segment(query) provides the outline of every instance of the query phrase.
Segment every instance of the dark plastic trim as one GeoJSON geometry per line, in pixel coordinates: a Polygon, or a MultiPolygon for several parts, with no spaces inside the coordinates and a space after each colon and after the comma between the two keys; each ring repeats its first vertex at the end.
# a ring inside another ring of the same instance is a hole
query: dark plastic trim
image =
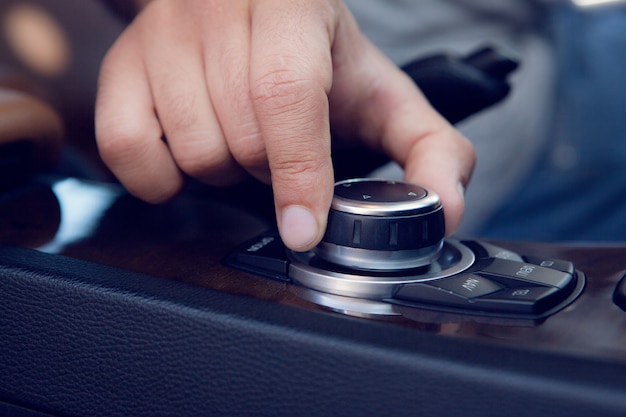
{"type": "Polygon", "coordinates": [[[609,363],[436,335],[429,332],[280,305],[58,256],[9,247],[0,248],[0,401],[63,416],[241,416],[248,415],[295,416],[481,416],[626,416],[626,365],[609,363]]]}

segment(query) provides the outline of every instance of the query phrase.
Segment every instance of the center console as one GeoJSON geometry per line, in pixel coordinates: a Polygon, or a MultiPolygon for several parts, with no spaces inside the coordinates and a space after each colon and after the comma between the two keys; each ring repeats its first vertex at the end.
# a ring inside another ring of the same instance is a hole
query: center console
{"type": "MultiPolygon", "coordinates": [[[[326,233],[318,248],[302,254],[286,249],[277,233],[271,190],[254,183],[223,190],[191,185],[179,197],[156,207],[135,199],[117,185],[70,178],[51,178],[14,168],[30,156],[30,148],[11,155],[0,189],[0,416],[388,416],[625,416],[626,404],[626,244],[552,244],[486,241],[470,236],[446,236],[439,196],[421,187],[397,181],[354,179],[337,183],[326,233]]],[[[436,55],[408,65],[405,69],[440,113],[454,123],[503,99],[511,89],[506,79],[518,64],[490,47],[463,57],[436,55]]],[[[338,179],[365,175],[382,162],[379,155],[356,156],[351,149],[342,164],[340,152],[334,152],[338,179]],[[340,168],[353,169],[357,158],[360,172],[343,175],[340,168]]]]}
{"type": "Polygon", "coordinates": [[[626,412],[626,317],[622,277],[626,268],[626,246],[487,241],[463,236],[444,237],[438,196],[412,184],[378,180],[353,180],[337,184],[329,228],[322,245],[308,253],[291,252],[282,245],[273,221],[270,192],[252,185],[228,190],[191,188],[171,202],[156,206],[136,200],[117,186],[69,179],[34,181],[2,195],[0,206],[1,235],[0,264],[0,410],[12,415],[180,415],[392,415],[475,416],[513,414],[519,416],[623,416],[626,412]]]}
{"type": "Polygon", "coordinates": [[[572,262],[516,253],[496,245],[471,239],[444,239],[445,229],[442,206],[437,195],[418,186],[397,181],[374,179],[355,179],[338,182],[324,239],[312,252],[298,253],[285,249],[276,231],[266,232],[241,246],[227,261],[231,266],[272,278],[294,283],[302,287],[300,294],[307,299],[333,310],[360,316],[394,315],[413,316],[416,310],[467,315],[478,321],[482,317],[511,319],[538,322],[569,306],[581,293],[585,284],[585,274],[576,270],[572,262]]]}

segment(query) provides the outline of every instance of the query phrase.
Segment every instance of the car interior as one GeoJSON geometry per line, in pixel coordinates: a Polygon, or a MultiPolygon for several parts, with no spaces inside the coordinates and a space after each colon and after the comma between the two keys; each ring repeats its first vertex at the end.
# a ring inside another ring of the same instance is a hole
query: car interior
{"type": "MultiPolygon", "coordinates": [[[[363,151],[354,165],[355,151],[337,152],[335,194],[323,243],[304,254],[287,249],[277,233],[271,188],[252,180],[224,189],[190,181],[181,194],[163,204],[151,205],[130,195],[99,160],[93,137],[93,104],[99,60],[124,24],[97,2],[40,0],[3,2],[0,9],[3,31],[0,47],[0,416],[360,416],[625,416],[626,407],[626,243],[499,241],[466,236],[445,237],[440,199],[435,194],[417,185],[366,176],[387,160],[381,155],[363,151]],[[67,10],[80,7],[82,17],[77,23],[67,10]]],[[[492,45],[479,45],[468,55],[442,52],[422,57],[403,67],[435,108],[453,124],[505,100],[511,89],[509,78],[523,62],[492,45]]]]}

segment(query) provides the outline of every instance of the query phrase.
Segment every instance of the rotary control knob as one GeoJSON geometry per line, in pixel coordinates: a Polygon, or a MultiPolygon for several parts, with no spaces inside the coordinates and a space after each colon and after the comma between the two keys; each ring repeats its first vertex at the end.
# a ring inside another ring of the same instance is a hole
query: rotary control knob
{"type": "Polygon", "coordinates": [[[400,181],[375,179],[352,179],[336,183],[326,232],[322,241],[314,250],[317,256],[329,262],[350,268],[362,270],[401,270],[428,265],[437,258],[442,247],[445,230],[443,211],[439,198],[436,194],[416,185],[400,181]]]}

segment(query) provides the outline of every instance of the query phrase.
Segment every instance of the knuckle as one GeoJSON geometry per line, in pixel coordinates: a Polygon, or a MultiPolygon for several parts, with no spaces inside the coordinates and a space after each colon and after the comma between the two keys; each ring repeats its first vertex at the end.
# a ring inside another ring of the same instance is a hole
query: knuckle
{"type": "Polygon", "coordinates": [[[296,163],[280,162],[272,166],[271,173],[271,183],[276,190],[279,190],[283,200],[307,199],[311,196],[317,195],[324,190],[325,179],[328,173],[329,168],[322,163],[312,160],[307,160],[296,163]]]}
{"type": "Polygon", "coordinates": [[[164,121],[167,127],[172,131],[183,131],[192,129],[199,122],[200,118],[198,112],[197,100],[195,98],[193,94],[181,94],[172,92],[166,95],[165,103],[167,103],[162,112],[159,112],[159,118],[164,121]]]}
{"type": "Polygon", "coordinates": [[[146,137],[144,132],[136,126],[113,123],[104,128],[107,133],[98,135],[97,143],[99,152],[104,162],[110,166],[125,165],[131,162],[137,155],[141,155],[144,151],[143,141],[142,138],[146,137]]]}
{"type": "Polygon", "coordinates": [[[475,163],[477,159],[477,155],[475,147],[473,145],[470,141],[470,140],[464,137],[464,145],[466,149],[466,151],[472,164],[474,164],[475,163]]]}
{"type": "Polygon", "coordinates": [[[281,113],[299,107],[297,106],[312,97],[314,89],[313,82],[303,77],[294,70],[283,68],[277,68],[269,71],[263,74],[252,82],[251,89],[251,98],[258,111],[270,113],[281,113]]]}
{"type": "Polygon", "coordinates": [[[297,159],[280,159],[271,162],[272,179],[282,182],[288,182],[293,181],[294,178],[315,178],[325,167],[325,163],[312,156],[307,157],[300,154],[297,159]]]}
{"type": "Polygon", "coordinates": [[[204,178],[212,175],[230,163],[231,158],[230,154],[226,148],[221,146],[209,145],[201,143],[197,140],[181,140],[181,138],[177,138],[180,144],[173,149],[175,159],[177,164],[182,171],[191,176],[197,178],[204,178]]]}
{"type": "Polygon", "coordinates": [[[255,132],[246,136],[242,136],[229,142],[230,151],[239,164],[247,168],[252,168],[267,167],[267,157],[265,148],[260,133],[255,132]]]}
{"type": "Polygon", "coordinates": [[[188,142],[181,147],[179,146],[172,150],[176,164],[181,171],[190,176],[205,183],[217,186],[222,186],[234,184],[240,181],[245,177],[244,172],[239,165],[234,159],[229,149],[224,142],[219,141],[213,142],[202,141],[196,140],[195,143],[188,142]]]}
{"type": "Polygon", "coordinates": [[[461,134],[457,131],[458,138],[458,142],[460,149],[460,154],[465,155],[469,165],[474,166],[477,160],[477,155],[475,147],[469,139],[461,134]]]}

